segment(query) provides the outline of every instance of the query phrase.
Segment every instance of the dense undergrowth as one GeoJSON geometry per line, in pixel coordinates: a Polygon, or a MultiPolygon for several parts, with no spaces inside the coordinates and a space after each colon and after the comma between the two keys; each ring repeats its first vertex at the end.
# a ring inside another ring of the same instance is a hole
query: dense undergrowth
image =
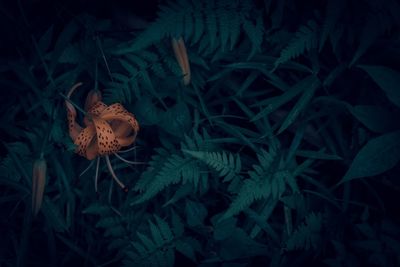
{"type": "Polygon", "coordinates": [[[157,13],[144,28],[125,28],[109,19],[86,12],[77,12],[53,3],[52,7],[60,13],[57,22],[34,17],[20,0],[13,13],[2,5],[4,29],[0,70],[2,98],[0,109],[1,152],[0,171],[0,266],[212,266],[400,266],[399,174],[400,146],[400,38],[400,5],[397,1],[353,0],[299,1],[232,1],[226,0],[200,1],[180,0],[157,4],[157,13]],[[130,165],[111,155],[111,162],[117,175],[129,188],[127,194],[114,185],[104,160],[100,163],[98,194],[94,188],[95,166],[84,172],[90,162],[77,154],[68,132],[63,95],[78,81],[84,84],[71,99],[81,107],[88,91],[95,88],[102,92],[106,104],[121,103],[136,116],[141,128],[135,143],[136,149],[122,154],[126,159],[146,164],[130,165]],[[42,154],[47,163],[47,179],[42,206],[37,216],[31,214],[32,165],[42,154]],[[182,73],[171,45],[171,39],[181,37],[185,41],[192,78],[187,86],[182,84],[182,73]]]}

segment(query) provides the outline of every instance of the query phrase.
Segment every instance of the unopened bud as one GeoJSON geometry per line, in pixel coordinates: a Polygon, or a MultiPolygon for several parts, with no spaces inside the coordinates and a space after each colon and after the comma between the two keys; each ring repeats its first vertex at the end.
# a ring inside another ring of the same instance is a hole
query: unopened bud
{"type": "Polygon", "coordinates": [[[92,106],[98,102],[102,100],[102,96],[100,91],[98,90],[92,89],[94,90],[90,90],[86,98],[85,105],[85,111],[89,111],[92,106]]]}
{"type": "Polygon", "coordinates": [[[179,39],[173,38],[172,41],[172,45],[175,56],[180,67],[182,72],[183,78],[183,84],[187,86],[190,82],[191,78],[191,74],[188,56],[184,41],[183,41],[182,37],[177,38],[179,39]]]}
{"type": "Polygon", "coordinates": [[[42,156],[42,158],[35,160],[35,161],[33,165],[32,186],[32,212],[34,216],[36,216],[40,209],[42,203],[44,191],[46,180],[47,165],[46,161],[42,156]]]}

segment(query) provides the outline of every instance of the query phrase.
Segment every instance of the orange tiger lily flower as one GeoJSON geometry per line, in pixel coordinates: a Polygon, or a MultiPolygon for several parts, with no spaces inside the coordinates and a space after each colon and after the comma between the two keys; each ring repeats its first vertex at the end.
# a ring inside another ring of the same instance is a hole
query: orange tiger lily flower
{"type": "Polygon", "coordinates": [[[105,156],[110,171],[113,177],[122,188],[126,188],[115,175],[112,169],[108,155],[117,153],[123,147],[131,145],[135,140],[139,129],[139,125],[134,115],[127,111],[119,102],[108,106],[101,101],[101,93],[95,90],[91,90],[86,98],[85,107],[85,115],[83,121],[85,127],[83,127],[76,122],[77,113],[75,107],[68,101],[75,89],[82,85],[82,83],[78,83],[70,89],[67,95],[66,103],[69,132],[70,137],[77,146],[76,153],[90,160],[92,160],[99,156],[105,156]]]}

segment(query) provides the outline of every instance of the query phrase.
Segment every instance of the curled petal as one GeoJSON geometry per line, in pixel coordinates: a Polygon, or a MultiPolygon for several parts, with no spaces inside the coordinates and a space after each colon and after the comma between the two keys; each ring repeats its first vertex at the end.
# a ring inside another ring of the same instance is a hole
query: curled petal
{"type": "Polygon", "coordinates": [[[69,134],[72,140],[75,141],[77,137],[82,130],[81,126],[76,122],[76,112],[74,107],[69,103],[67,103],[67,116],[68,122],[69,134]],[[72,106],[73,110],[71,108],[72,106]]]}
{"type": "Polygon", "coordinates": [[[98,102],[94,104],[88,111],[88,113],[92,115],[96,115],[99,116],[103,111],[107,109],[107,105],[102,102],[98,102]]]}
{"type": "Polygon", "coordinates": [[[92,127],[87,127],[82,130],[79,134],[74,143],[78,146],[77,147],[76,153],[89,159],[90,160],[94,158],[96,156],[92,157],[88,157],[87,154],[87,150],[92,141],[95,137],[96,132],[93,125],[92,127]]]}
{"type": "Polygon", "coordinates": [[[98,155],[98,151],[97,138],[93,138],[89,144],[86,150],[86,152],[85,157],[90,160],[95,159],[98,155]]]}
{"type": "Polygon", "coordinates": [[[116,139],[114,132],[113,132],[111,127],[104,119],[96,117],[93,117],[93,121],[96,128],[98,151],[99,155],[108,155],[113,153],[119,150],[121,147],[116,139]]]}
{"type": "Polygon", "coordinates": [[[117,138],[121,137],[125,137],[129,135],[133,130],[130,124],[124,121],[120,120],[112,120],[110,123],[113,130],[117,138]]]}
{"type": "Polygon", "coordinates": [[[118,137],[116,138],[120,146],[123,147],[131,145],[135,140],[136,138],[136,133],[135,135],[127,137],[118,137]]]}
{"type": "Polygon", "coordinates": [[[88,126],[92,124],[91,119],[92,116],[96,116],[100,115],[102,111],[103,111],[108,107],[102,102],[98,102],[93,105],[92,106],[87,112],[87,116],[84,117],[84,123],[87,127],[88,126]]]}
{"type": "Polygon", "coordinates": [[[103,120],[113,121],[114,125],[115,136],[120,137],[126,137],[126,135],[130,134],[133,129],[133,135],[131,139],[131,143],[127,144],[121,145],[122,146],[130,145],[134,141],[139,130],[139,125],[133,114],[128,112],[121,104],[118,103],[111,105],[103,111],[100,115],[103,120]]]}

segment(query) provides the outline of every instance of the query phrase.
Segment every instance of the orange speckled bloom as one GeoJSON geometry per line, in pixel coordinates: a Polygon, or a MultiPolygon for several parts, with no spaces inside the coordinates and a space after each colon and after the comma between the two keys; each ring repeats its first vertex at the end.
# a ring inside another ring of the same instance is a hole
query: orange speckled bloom
{"type": "MultiPolygon", "coordinates": [[[[77,146],[76,153],[90,160],[94,159],[98,156],[105,156],[110,171],[113,177],[122,188],[126,188],[115,175],[111,167],[108,155],[117,153],[123,147],[128,146],[134,143],[139,129],[139,125],[134,115],[126,110],[119,102],[108,106],[101,101],[101,93],[95,90],[91,90],[86,98],[85,109],[86,113],[83,121],[85,128],[81,127],[76,121],[77,113],[75,108],[67,99],[65,102],[67,110],[68,125],[69,129],[69,134],[73,141],[77,146]]],[[[67,98],[69,99],[72,94],[82,83],[77,83],[68,91],[67,98]]]]}

